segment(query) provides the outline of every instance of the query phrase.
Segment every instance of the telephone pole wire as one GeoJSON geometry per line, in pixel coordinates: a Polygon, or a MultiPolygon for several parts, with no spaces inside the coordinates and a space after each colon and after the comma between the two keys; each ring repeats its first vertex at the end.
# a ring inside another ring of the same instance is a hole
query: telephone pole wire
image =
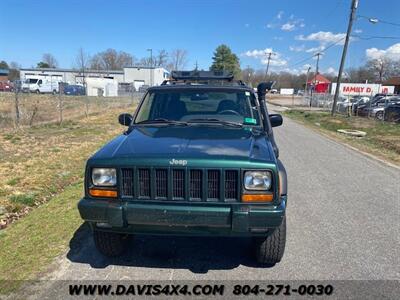
{"type": "Polygon", "coordinates": [[[338,99],[340,88],[340,83],[344,66],[350,37],[352,29],[353,22],[355,18],[356,11],[358,6],[359,0],[352,0],[350,17],[347,31],[344,45],[341,60],[340,66],[337,79],[336,87],[333,104],[331,112],[331,115],[334,116],[336,112],[337,99],[338,99]]]}

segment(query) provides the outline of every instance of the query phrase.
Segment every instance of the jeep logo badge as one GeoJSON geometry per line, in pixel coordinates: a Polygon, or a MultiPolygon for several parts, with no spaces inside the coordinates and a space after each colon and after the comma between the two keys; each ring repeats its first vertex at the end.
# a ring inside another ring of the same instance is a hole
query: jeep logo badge
{"type": "Polygon", "coordinates": [[[175,165],[186,166],[187,164],[187,160],[179,160],[173,159],[169,161],[170,166],[171,165],[175,165]]]}

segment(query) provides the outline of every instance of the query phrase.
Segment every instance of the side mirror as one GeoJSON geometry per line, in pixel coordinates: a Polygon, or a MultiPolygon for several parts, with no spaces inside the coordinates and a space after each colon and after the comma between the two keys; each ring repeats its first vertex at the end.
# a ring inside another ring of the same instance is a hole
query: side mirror
{"type": "Polygon", "coordinates": [[[122,113],[124,114],[120,114],[118,118],[119,123],[124,126],[130,126],[131,122],[132,124],[133,119],[132,115],[131,115],[127,113],[122,113]]]}
{"type": "Polygon", "coordinates": [[[281,115],[279,114],[270,114],[269,117],[272,128],[273,127],[281,126],[283,123],[283,119],[281,115]]]}

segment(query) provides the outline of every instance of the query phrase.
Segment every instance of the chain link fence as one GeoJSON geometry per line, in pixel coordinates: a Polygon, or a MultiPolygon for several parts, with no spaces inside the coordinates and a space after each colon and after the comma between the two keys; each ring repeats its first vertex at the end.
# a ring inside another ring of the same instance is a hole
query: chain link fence
{"type": "Polygon", "coordinates": [[[0,129],[4,129],[15,128],[21,126],[32,126],[47,123],[61,123],[64,121],[88,116],[91,114],[109,110],[109,109],[134,107],[138,104],[144,94],[129,90],[120,96],[114,97],[90,96],[73,96],[61,94],[41,94],[14,92],[0,92],[0,129]]]}
{"type": "MultiPolygon", "coordinates": [[[[331,112],[334,100],[334,95],[327,93],[315,93],[313,94],[307,94],[303,96],[301,100],[303,105],[318,110],[331,112]]],[[[351,108],[352,104],[351,101],[351,97],[342,97],[338,100],[336,108],[336,112],[342,114],[351,114],[351,108]]]]}

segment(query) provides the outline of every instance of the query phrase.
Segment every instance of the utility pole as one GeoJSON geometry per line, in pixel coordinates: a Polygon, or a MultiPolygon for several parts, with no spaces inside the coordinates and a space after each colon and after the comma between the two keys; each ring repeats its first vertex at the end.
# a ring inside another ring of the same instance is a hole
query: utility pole
{"type": "Polygon", "coordinates": [[[150,52],[150,71],[149,69],[150,73],[150,86],[153,86],[153,72],[154,74],[153,65],[153,49],[148,49],[146,50],[150,52]]]}
{"type": "Polygon", "coordinates": [[[314,55],[317,56],[316,65],[316,75],[318,75],[319,71],[319,63],[320,57],[322,53],[319,52],[314,55]]]}
{"type": "Polygon", "coordinates": [[[340,66],[337,79],[336,87],[333,104],[331,114],[333,116],[335,115],[336,111],[337,100],[339,95],[340,87],[340,83],[344,66],[350,37],[352,29],[352,27],[358,5],[359,0],[352,0],[350,17],[349,20],[345,41],[342,54],[340,66]]]}
{"type": "Polygon", "coordinates": [[[307,91],[307,87],[309,75],[310,69],[311,71],[311,66],[309,66],[307,70],[306,77],[305,87],[304,94],[305,95],[307,91]]]}
{"type": "Polygon", "coordinates": [[[248,85],[250,85],[250,78],[251,76],[250,71],[250,67],[251,66],[247,65],[247,71],[248,81],[247,79],[248,83],[247,81],[248,85]]]}
{"type": "Polygon", "coordinates": [[[266,70],[265,79],[269,78],[268,77],[268,74],[269,68],[271,57],[273,53],[271,52],[269,52],[268,55],[267,66],[266,70]]]}
{"type": "Polygon", "coordinates": [[[316,70],[313,80],[313,88],[311,89],[310,106],[310,107],[312,106],[313,96],[316,85],[317,78],[316,78],[318,74],[319,70],[319,60],[321,55],[320,51],[313,56],[317,56],[316,65],[316,70]]]}

